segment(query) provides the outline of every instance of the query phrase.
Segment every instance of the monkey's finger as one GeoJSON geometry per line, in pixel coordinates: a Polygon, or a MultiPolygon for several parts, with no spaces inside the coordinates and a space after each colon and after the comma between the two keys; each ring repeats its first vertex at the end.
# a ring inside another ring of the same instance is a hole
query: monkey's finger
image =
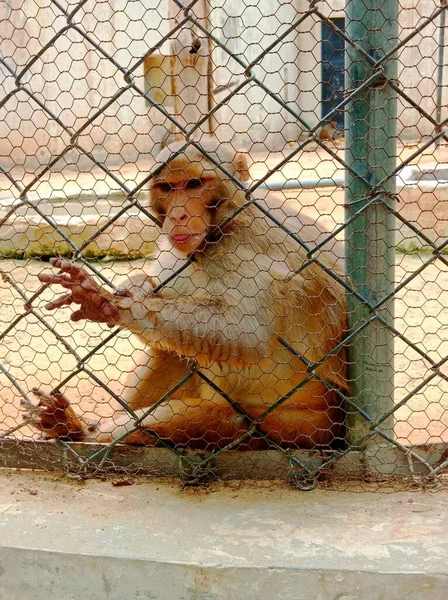
{"type": "Polygon", "coordinates": [[[75,283],[66,275],[57,275],[50,273],[42,273],[38,275],[39,280],[44,283],[57,284],[61,285],[66,288],[72,287],[75,283]]]}
{"type": "Polygon", "coordinates": [[[87,316],[83,310],[80,310],[73,312],[70,317],[71,321],[77,322],[78,321],[85,319],[87,319],[87,316]]]}
{"type": "Polygon", "coordinates": [[[105,316],[105,317],[109,318],[111,317],[115,317],[119,311],[118,307],[110,302],[107,301],[103,303],[102,307],[102,311],[105,316]]]}
{"type": "Polygon", "coordinates": [[[82,268],[77,265],[72,261],[67,259],[59,258],[50,258],[50,264],[54,267],[60,269],[64,273],[71,275],[76,275],[77,279],[81,281],[91,276],[82,268]]]}
{"type": "Polygon", "coordinates": [[[101,289],[90,289],[82,284],[78,285],[74,285],[71,290],[74,303],[81,304],[84,309],[89,310],[102,310],[105,305],[111,304],[111,294],[101,289]]]}
{"type": "Polygon", "coordinates": [[[85,304],[78,310],[72,313],[71,320],[76,322],[81,320],[86,319],[96,322],[110,323],[114,318],[118,312],[118,308],[103,300],[102,303],[96,306],[85,304]]]}
{"type": "Polygon", "coordinates": [[[46,408],[45,407],[32,405],[33,406],[30,406],[25,414],[29,415],[32,418],[37,419],[41,419],[45,412],[46,412],[46,408]]]}
{"type": "Polygon", "coordinates": [[[68,272],[74,270],[79,270],[79,267],[72,260],[60,257],[52,257],[49,262],[52,266],[61,270],[64,272],[68,272]]]}
{"type": "Polygon", "coordinates": [[[42,430],[42,426],[40,420],[40,419],[33,417],[27,413],[23,413],[25,414],[22,414],[22,420],[30,426],[31,426],[37,429],[42,430]]]}
{"type": "Polygon", "coordinates": [[[40,388],[34,387],[31,390],[31,392],[35,397],[39,399],[39,401],[43,398],[41,397],[46,397],[50,395],[45,392],[43,392],[40,388]]]}
{"type": "Polygon", "coordinates": [[[110,323],[112,317],[105,315],[104,311],[98,310],[88,310],[80,309],[80,310],[73,312],[71,316],[71,320],[75,322],[87,319],[99,323],[103,322],[110,323]]]}
{"type": "Polygon", "coordinates": [[[82,280],[78,280],[77,283],[82,286],[83,289],[94,292],[98,294],[104,293],[102,289],[91,276],[87,275],[82,280]]]}
{"type": "Polygon", "coordinates": [[[66,259],[54,258],[49,261],[55,268],[59,268],[62,272],[57,274],[49,273],[42,273],[37,277],[44,283],[55,284],[59,284],[67,289],[71,289],[75,286],[81,286],[82,289],[78,291],[84,290],[101,293],[101,288],[89,273],[72,262],[66,259]]]}
{"type": "Polygon", "coordinates": [[[72,294],[66,294],[62,296],[61,296],[55,300],[52,301],[45,304],[45,308],[48,310],[53,310],[60,307],[65,306],[71,305],[74,301],[72,294]]]}
{"type": "Polygon", "coordinates": [[[33,388],[32,393],[38,398],[39,402],[39,407],[44,407],[53,409],[58,408],[64,408],[69,405],[69,401],[59,392],[53,393],[55,394],[50,394],[43,392],[37,388],[33,388]]]}
{"type": "Polygon", "coordinates": [[[70,405],[70,401],[60,392],[55,392],[49,396],[51,398],[52,404],[52,405],[56,405],[59,408],[66,408],[70,405]]]}

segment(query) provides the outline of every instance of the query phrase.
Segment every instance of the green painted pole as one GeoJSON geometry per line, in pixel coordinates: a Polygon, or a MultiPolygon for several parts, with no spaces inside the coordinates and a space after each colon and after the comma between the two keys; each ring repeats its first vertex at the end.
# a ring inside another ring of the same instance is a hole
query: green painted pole
{"type": "MultiPolygon", "coordinates": [[[[356,174],[347,173],[345,198],[347,220],[371,200],[373,188],[395,169],[396,162],[397,118],[396,97],[385,78],[380,78],[354,96],[348,106],[346,121],[346,160],[356,174]]],[[[394,219],[387,210],[386,205],[393,207],[393,201],[388,194],[395,192],[395,182],[393,177],[383,186],[377,202],[370,206],[348,226],[346,233],[346,273],[353,288],[372,305],[376,305],[393,289],[395,244],[394,233],[394,219]]],[[[373,419],[383,415],[393,407],[394,377],[394,357],[393,334],[378,319],[357,334],[348,350],[349,374],[352,400],[373,419]]],[[[398,28],[398,0],[347,0],[347,9],[346,34],[377,62],[397,44],[398,28]]],[[[376,71],[362,53],[347,44],[347,59],[346,86],[348,93],[352,93],[376,71]]],[[[347,294],[349,330],[354,331],[375,313],[352,294],[347,294]]],[[[371,431],[368,421],[356,411],[348,407],[347,436],[350,443],[355,442],[371,431]]],[[[397,58],[393,56],[383,65],[386,78],[397,79],[397,58]]],[[[393,301],[389,299],[377,312],[389,323],[394,322],[393,301]]],[[[381,430],[389,435],[393,433],[393,416],[381,423],[381,430]]]]}

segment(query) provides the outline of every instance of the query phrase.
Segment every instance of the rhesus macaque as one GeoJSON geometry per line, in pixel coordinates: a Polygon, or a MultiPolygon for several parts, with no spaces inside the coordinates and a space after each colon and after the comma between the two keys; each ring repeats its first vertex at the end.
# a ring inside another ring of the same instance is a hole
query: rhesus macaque
{"type": "MultiPolygon", "coordinates": [[[[147,415],[149,408],[189,373],[194,360],[198,368],[255,420],[280,398],[285,400],[259,422],[259,431],[284,447],[303,448],[328,447],[343,435],[343,413],[338,396],[315,377],[295,390],[309,375],[304,361],[281,344],[280,337],[313,364],[329,353],[343,340],[345,327],[344,289],[314,262],[295,274],[307,257],[301,246],[251,204],[221,227],[216,228],[245,203],[245,193],[191,145],[152,178],[151,205],[163,225],[157,253],[149,265],[148,276],[129,276],[115,295],[106,291],[85,271],[67,259],[55,258],[50,262],[60,273],[39,275],[41,282],[62,285],[68,292],[45,306],[50,310],[77,304],[72,321],[88,320],[121,325],[142,338],[149,345],[150,359],[134,371],[126,385],[130,393],[125,399],[136,415],[141,428],[126,437],[126,432],[135,429],[135,419],[125,411],[94,426],[77,417],[66,397],[33,390],[40,404],[27,409],[26,419],[48,438],[109,442],[122,436],[126,443],[157,445],[156,436],[172,444],[196,448],[222,447],[248,431],[251,423],[196,373],[147,415]],[[193,254],[195,260],[155,294],[153,290],[186,263],[193,254]]],[[[200,142],[206,151],[241,182],[249,179],[245,157],[211,138],[200,142]]],[[[316,367],[316,372],[331,385],[346,390],[344,349],[338,350],[316,367]]],[[[267,446],[260,434],[248,436],[243,447],[258,448],[267,446]]],[[[175,142],[160,154],[158,163],[164,163],[183,143],[175,142]]]]}
{"type": "Polygon", "coordinates": [[[334,141],[335,139],[339,138],[341,133],[338,127],[338,123],[335,121],[331,121],[323,125],[319,132],[319,138],[322,140],[330,140],[334,141]]]}

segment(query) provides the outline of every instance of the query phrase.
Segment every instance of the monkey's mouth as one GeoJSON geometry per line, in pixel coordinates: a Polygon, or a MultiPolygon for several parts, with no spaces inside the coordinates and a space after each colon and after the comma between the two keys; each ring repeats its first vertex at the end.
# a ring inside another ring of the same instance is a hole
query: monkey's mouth
{"type": "Polygon", "coordinates": [[[172,236],[172,240],[176,243],[181,244],[188,242],[192,236],[191,234],[176,234],[172,236]]]}

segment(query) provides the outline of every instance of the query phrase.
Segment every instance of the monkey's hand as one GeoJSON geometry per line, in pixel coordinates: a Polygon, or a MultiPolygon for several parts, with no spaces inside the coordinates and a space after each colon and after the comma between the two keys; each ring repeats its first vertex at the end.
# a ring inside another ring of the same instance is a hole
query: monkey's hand
{"type": "Polygon", "coordinates": [[[40,273],[39,278],[42,283],[58,284],[70,291],[45,305],[46,310],[52,310],[73,304],[80,304],[80,308],[72,313],[71,320],[76,321],[87,319],[97,322],[103,322],[111,324],[119,322],[120,299],[128,294],[125,291],[118,295],[114,295],[103,288],[84,270],[70,260],[58,258],[51,258],[50,265],[61,270],[59,274],[45,273],[40,273]]]}
{"type": "Polygon", "coordinates": [[[27,410],[23,415],[23,419],[32,427],[43,433],[43,436],[47,439],[62,439],[74,441],[80,441],[86,439],[87,424],[83,423],[76,415],[69,402],[60,392],[53,395],[43,392],[37,388],[33,388],[32,393],[39,401],[37,405],[26,403],[21,404],[27,410]]]}

